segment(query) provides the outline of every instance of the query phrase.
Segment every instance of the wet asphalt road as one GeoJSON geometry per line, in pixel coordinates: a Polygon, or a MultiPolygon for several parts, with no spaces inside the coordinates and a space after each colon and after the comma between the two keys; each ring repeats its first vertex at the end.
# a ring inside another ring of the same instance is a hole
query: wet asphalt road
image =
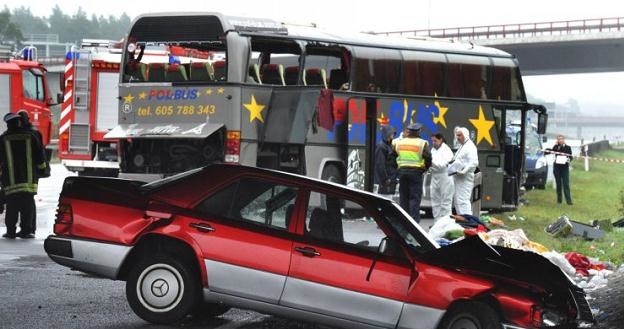
{"type": "MultiPolygon", "coordinates": [[[[293,328],[310,329],[318,326],[263,315],[255,312],[233,309],[222,316],[207,320],[196,320],[189,318],[182,322],[171,326],[152,325],[137,317],[132,311],[126,301],[125,294],[125,282],[96,278],[52,263],[42,252],[42,244],[36,241],[25,241],[15,240],[12,244],[20,244],[19,248],[38,248],[40,252],[30,252],[31,255],[10,259],[6,257],[0,261],[0,328],[125,328],[217,328],[221,329],[248,328],[293,328]]],[[[1,243],[0,247],[6,248],[8,243],[1,243]]]]}

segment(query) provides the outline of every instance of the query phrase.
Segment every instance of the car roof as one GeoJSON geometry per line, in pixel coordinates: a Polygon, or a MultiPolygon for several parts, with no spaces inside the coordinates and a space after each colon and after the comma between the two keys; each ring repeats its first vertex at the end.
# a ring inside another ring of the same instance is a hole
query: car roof
{"type": "Polygon", "coordinates": [[[154,193],[163,189],[180,184],[196,181],[197,176],[206,176],[215,175],[219,181],[225,181],[229,177],[244,175],[250,175],[287,180],[301,186],[331,190],[340,193],[355,195],[368,200],[373,199],[378,202],[395,202],[388,199],[367,191],[357,189],[340,184],[326,181],[301,175],[269,169],[241,165],[225,164],[212,164],[204,167],[194,169],[172,176],[143,185],[142,189],[148,193],[154,193]]]}

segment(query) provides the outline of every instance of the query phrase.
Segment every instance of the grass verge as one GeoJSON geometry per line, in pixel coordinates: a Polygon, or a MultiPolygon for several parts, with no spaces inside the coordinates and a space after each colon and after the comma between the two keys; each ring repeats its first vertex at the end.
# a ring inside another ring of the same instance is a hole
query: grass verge
{"type": "MultiPolygon", "coordinates": [[[[587,241],[580,237],[556,238],[545,232],[544,228],[562,215],[566,215],[572,220],[588,224],[592,221],[607,219],[614,221],[623,217],[620,194],[624,187],[624,164],[590,161],[590,171],[585,172],[583,160],[574,160],[572,164],[572,169],[570,173],[570,183],[573,205],[557,204],[555,190],[553,184],[547,184],[545,190],[529,190],[523,197],[528,201],[528,205],[519,207],[517,211],[493,215],[503,220],[512,229],[519,228],[523,229],[529,238],[546,246],[551,249],[562,252],[575,251],[589,256],[598,258],[602,261],[610,261],[618,265],[624,262],[624,229],[614,228],[613,232],[607,232],[604,238],[592,241],[587,241]],[[513,221],[509,220],[509,216],[514,215],[526,219],[513,221]]],[[[624,159],[624,150],[610,150],[600,153],[600,157],[616,159],[624,159]]]]}

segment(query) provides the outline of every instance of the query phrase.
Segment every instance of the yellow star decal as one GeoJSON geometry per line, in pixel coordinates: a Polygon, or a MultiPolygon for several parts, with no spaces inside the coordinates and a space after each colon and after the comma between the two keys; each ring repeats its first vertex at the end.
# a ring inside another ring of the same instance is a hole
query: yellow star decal
{"type": "Polygon", "coordinates": [[[265,107],[264,105],[261,105],[257,103],[254,95],[252,93],[250,103],[244,104],[243,105],[250,113],[249,120],[250,124],[255,119],[259,120],[260,122],[264,123],[264,120],[262,116],[262,112],[265,107]]]}
{"type": "Polygon", "coordinates": [[[443,107],[437,99],[435,102],[434,100],[434,104],[438,109],[438,115],[437,117],[433,116],[433,122],[436,124],[441,124],[444,128],[448,128],[447,127],[445,119],[445,115],[448,110],[448,107],[443,107]]]}
{"type": "Polygon", "coordinates": [[[495,122],[494,120],[487,120],[484,114],[483,109],[481,105],[479,105],[479,115],[478,119],[469,119],[470,123],[477,129],[477,139],[476,144],[478,145],[481,140],[485,139],[490,145],[494,144],[490,133],[490,129],[494,126],[495,122]]]}
{"type": "Polygon", "coordinates": [[[218,94],[223,94],[224,92],[224,88],[218,88],[217,91],[218,94]]]}
{"type": "Polygon", "coordinates": [[[210,88],[206,89],[206,95],[210,95],[209,96],[213,93],[213,90],[210,88]]]}
{"type": "Polygon", "coordinates": [[[126,95],[128,96],[123,97],[124,99],[124,103],[131,103],[135,97],[130,94],[126,95]]]}
{"type": "Polygon", "coordinates": [[[142,92],[138,95],[139,97],[139,99],[144,100],[146,99],[147,93],[143,92],[142,92]]]}

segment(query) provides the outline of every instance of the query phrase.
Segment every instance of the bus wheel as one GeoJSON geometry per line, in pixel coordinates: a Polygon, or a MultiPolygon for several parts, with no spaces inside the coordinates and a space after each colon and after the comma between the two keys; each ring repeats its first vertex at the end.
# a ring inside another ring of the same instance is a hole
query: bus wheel
{"type": "Polygon", "coordinates": [[[343,175],[341,171],[338,166],[333,164],[329,164],[324,167],[321,177],[322,180],[336,183],[340,184],[344,184],[344,180],[343,175]]]}

